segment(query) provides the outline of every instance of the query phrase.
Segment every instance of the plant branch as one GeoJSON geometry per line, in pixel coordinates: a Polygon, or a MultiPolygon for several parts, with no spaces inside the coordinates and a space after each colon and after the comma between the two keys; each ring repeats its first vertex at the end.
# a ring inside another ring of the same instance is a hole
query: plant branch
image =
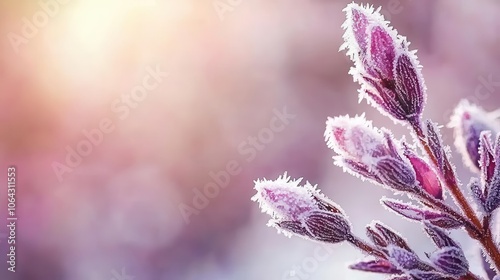
{"type": "MultiPolygon", "coordinates": [[[[449,161],[446,157],[445,161],[444,172],[441,172],[441,168],[439,167],[438,162],[428,144],[421,125],[412,124],[413,129],[420,143],[440,174],[444,184],[454,198],[459,207],[475,228],[479,229],[483,229],[483,225],[461,191],[455,174],[452,174],[453,170],[449,161]]],[[[486,252],[491,258],[495,266],[497,271],[500,271],[500,250],[495,244],[489,229],[477,232],[470,227],[466,227],[468,234],[474,239],[478,240],[481,244],[486,252]]]]}

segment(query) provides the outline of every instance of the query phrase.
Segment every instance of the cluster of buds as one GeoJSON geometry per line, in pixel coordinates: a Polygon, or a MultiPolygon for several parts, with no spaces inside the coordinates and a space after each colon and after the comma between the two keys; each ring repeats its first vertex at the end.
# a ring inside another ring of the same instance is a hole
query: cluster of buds
{"type": "Polygon", "coordinates": [[[469,263],[460,245],[448,236],[447,230],[464,228],[472,239],[479,241],[485,256],[485,268],[490,280],[500,280],[500,250],[493,240],[491,227],[493,212],[500,207],[500,124],[497,113],[489,113],[476,106],[464,101],[456,108],[450,125],[455,128],[455,145],[474,171],[480,172],[480,178],[472,178],[469,187],[484,216],[482,223],[460,189],[460,185],[451,159],[449,147],[444,145],[438,125],[429,120],[422,121],[422,113],[426,97],[421,69],[414,52],[408,50],[409,43],[392,29],[377,10],[352,3],[344,10],[347,14],[347,20],[343,26],[346,31],[344,35],[345,43],[342,47],[355,63],[350,72],[361,85],[360,98],[365,98],[380,111],[394,120],[408,126],[413,132],[414,146],[403,140],[396,140],[389,130],[376,128],[364,116],[328,118],[324,135],[328,147],[334,151],[334,164],[343,168],[346,172],[395,192],[405,194],[423,206],[419,206],[388,198],[382,198],[381,202],[386,208],[407,219],[420,222],[437,247],[434,252],[426,253],[427,260],[423,260],[398,233],[377,221],[367,226],[367,236],[371,242],[366,242],[354,235],[347,217],[341,208],[308,182],[300,186],[301,179],[293,180],[285,174],[274,180],[255,180],[256,195],[251,199],[258,202],[263,212],[272,216],[268,224],[288,236],[293,235],[319,242],[338,243],[346,241],[369,255],[367,259],[351,265],[351,269],[390,275],[390,280],[481,279],[470,271],[469,263]],[[462,212],[458,212],[446,204],[444,198],[444,188],[449,191],[462,212]]]}

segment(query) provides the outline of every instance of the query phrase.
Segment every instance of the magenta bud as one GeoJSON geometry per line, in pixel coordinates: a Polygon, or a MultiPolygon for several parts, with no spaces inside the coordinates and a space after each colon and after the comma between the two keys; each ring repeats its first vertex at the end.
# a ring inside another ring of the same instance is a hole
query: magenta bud
{"type": "Polygon", "coordinates": [[[490,131],[495,136],[500,130],[500,123],[498,120],[498,112],[487,112],[480,107],[470,103],[466,100],[462,100],[455,109],[450,122],[449,126],[454,128],[455,144],[456,147],[461,154],[465,162],[469,167],[472,170],[476,172],[480,170],[480,155],[479,151],[480,143],[480,136],[483,131],[490,131]]]}
{"type": "Polygon", "coordinates": [[[408,43],[404,37],[398,35],[387,23],[379,12],[368,6],[364,7],[351,2],[345,9],[347,19],[343,26],[345,30],[344,37],[344,43],[340,49],[348,49],[347,53],[355,63],[350,72],[361,85],[360,98],[365,98],[382,113],[391,117],[395,120],[417,125],[419,124],[425,101],[425,87],[418,61],[414,52],[408,50],[408,43]]]}
{"type": "Polygon", "coordinates": [[[443,200],[443,192],[441,183],[437,174],[433,168],[428,164],[420,157],[407,147],[406,146],[404,153],[409,160],[413,167],[414,171],[416,175],[416,178],[419,183],[421,188],[426,192],[438,199],[443,200]]]}

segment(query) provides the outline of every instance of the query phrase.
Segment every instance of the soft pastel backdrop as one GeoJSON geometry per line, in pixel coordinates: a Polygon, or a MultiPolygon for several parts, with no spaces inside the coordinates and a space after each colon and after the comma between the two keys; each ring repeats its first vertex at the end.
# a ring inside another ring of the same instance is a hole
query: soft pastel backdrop
{"type": "MultiPolygon", "coordinates": [[[[322,137],[327,116],[365,113],[376,125],[391,128],[399,138],[406,132],[363,102],[358,105],[357,86],[347,73],[352,63],[338,50],[342,42],[343,9],[349,1],[305,0],[288,1],[240,0],[203,1],[199,0],[107,0],[25,1],[3,0],[0,4],[0,178],[0,221],[6,221],[6,170],[9,165],[17,166],[17,272],[7,272],[6,226],[0,226],[0,279],[39,280],[128,280],[118,274],[125,272],[136,280],[383,279],[374,275],[347,270],[346,264],[362,257],[361,253],[345,245],[335,245],[328,251],[300,238],[288,238],[265,226],[267,218],[250,199],[253,194],[253,180],[264,177],[273,179],[287,171],[293,177],[302,177],[320,186],[324,193],[343,206],[353,222],[355,233],[363,234],[365,225],[374,219],[380,220],[404,234],[421,255],[434,249],[417,224],[399,219],[379,205],[379,197],[392,193],[353,178],[332,164],[332,151],[327,148],[322,137]],[[181,214],[205,186],[216,183],[210,174],[226,170],[228,163],[237,164],[237,172],[229,177],[229,183],[205,201],[206,206],[187,218],[181,214]],[[81,160],[69,167],[66,161],[68,151],[87,141],[84,131],[95,131],[103,121],[113,126],[81,160]],[[122,101],[157,67],[167,74],[135,104],[122,101]],[[270,122],[284,107],[294,118],[278,130],[269,130],[270,122]],[[267,141],[258,148],[249,148],[251,139],[260,135],[267,141]],[[33,23],[33,15],[37,26],[27,31],[26,21],[33,23]],[[44,20],[44,2],[52,14],[44,20]]],[[[418,51],[428,89],[428,102],[424,115],[444,125],[448,122],[451,109],[464,97],[479,102],[489,111],[500,107],[500,2],[493,0],[430,1],[392,0],[369,2],[377,6],[382,5],[384,14],[401,34],[406,35],[418,51]]],[[[454,155],[461,181],[468,181],[470,174],[454,155]]],[[[462,232],[453,235],[461,239],[471,255],[477,254],[476,248],[464,240],[462,232]]],[[[447,143],[452,144],[451,130],[443,129],[447,143]]]]}

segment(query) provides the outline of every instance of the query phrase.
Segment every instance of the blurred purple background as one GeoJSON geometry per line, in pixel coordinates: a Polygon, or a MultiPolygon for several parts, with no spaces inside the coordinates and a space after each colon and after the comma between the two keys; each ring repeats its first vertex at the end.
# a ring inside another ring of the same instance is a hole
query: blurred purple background
{"type": "MultiPolygon", "coordinates": [[[[343,7],[350,1],[302,0],[293,1],[235,0],[206,1],[128,0],[6,1],[0,3],[0,28],[3,38],[0,53],[0,135],[1,181],[6,182],[7,166],[17,166],[17,261],[15,274],[7,271],[7,228],[0,226],[0,279],[47,280],[127,280],[121,273],[133,276],[135,280],[384,279],[375,275],[347,270],[347,264],[362,257],[361,253],[346,245],[323,246],[298,238],[288,239],[265,225],[268,219],[249,198],[254,194],[253,180],[264,177],[272,180],[287,171],[293,178],[302,177],[319,187],[349,214],[356,234],[364,234],[364,226],[376,218],[403,233],[422,255],[434,249],[417,224],[398,219],[379,204],[379,198],[391,193],[351,177],[332,164],[333,152],[326,147],[323,136],[327,116],[365,113],[376,125],[391,128],[399,138],[408,132],[381,115],[364,101],[358,104],[358,87],[347,73],[352,64],[339,49],[342,42],[343,7]],[[285,109],[292,117],[283,121],[275,118],[285,109]]],[[[496,1],[432,1],[369,1],[376,6],[384,5],[382,12],[397,30],[412,42],[411,47],[417,49],[428,89],[428,102],[424,116],[445,125],[454,107],[462,97],[479,103],[488,110],[500,108],[500,3],[496,1]]],[[[5,186],[0,193],[0,220],[7,222],[7,190],[5,186]]],[[[468,181],[470,175],[455,152],[454,157],[462,181],[468,181]]],[[[443,131],[448,145],[453,141],[450,128],[443,131]]],[[[469,244],[469,255],[477,254],[473,244],[469,244]]]]}

